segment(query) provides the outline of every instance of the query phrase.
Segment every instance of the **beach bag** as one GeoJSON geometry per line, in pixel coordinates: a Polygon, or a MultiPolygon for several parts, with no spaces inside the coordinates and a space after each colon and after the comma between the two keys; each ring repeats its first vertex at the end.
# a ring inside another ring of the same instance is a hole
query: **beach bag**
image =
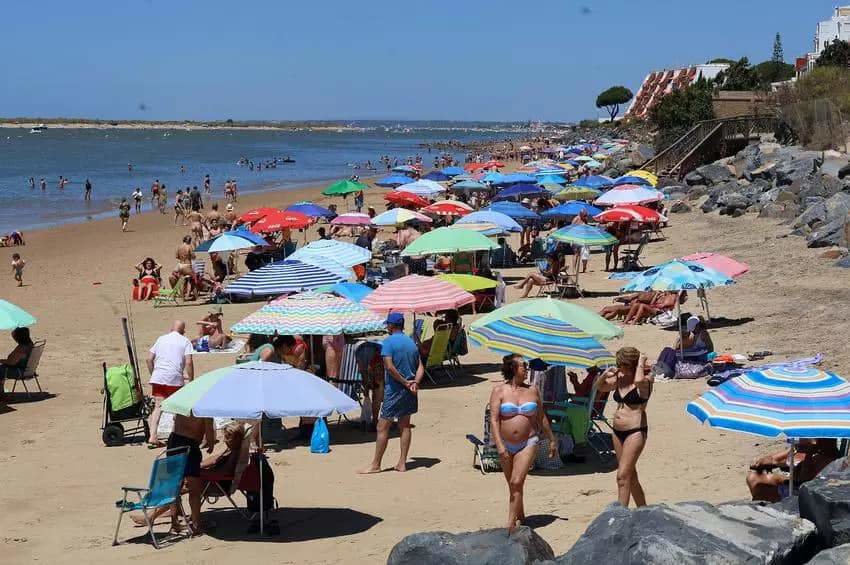
{"type": "Polygon", "coordinates": [[[311,438],[311,444],[310,449],[312,453],[324,454],[329,452],[329,432],[323,417],[315,422],[313,432],[311,438]]]}
{"type": "Polygon", "coordinates": [[[132,367],[128,364],[108,368],[106,374],[106,385],[108,389],[110,404],[110,409],[113,413],[133,406],[138,403],[137,392],[134,374],[132,367]]]}
{"type": "Polygon", "coordinates": [[[240,487],[245,488],[246,505],[249,513],[258,513],[260,510],[260,481],[262,481],[262,488],[263,492],[262,501],[263,511],[269,511],[274,505],[274,473],[266,458],[261,456],[259,453],[253,453],[251,463],[246,468],[240,481],[240,487]]]}
{"type": "Polygon", "coordinates": [[[563,463],[557,453],[554,458],[549,458],[548,453],[550,443],[548,438],[541,438],[538,443],[538,447],[534,463],[535,468],[546,470],[556,470],[563,467],[563,463]]]}
{"type": "Polygon", "coordinates": [[[676,366],[675,377],[677,379],[695,379],[707,375],[707,366],[703,363],[692,363],[685,361],[679,361],[676,366]]]}

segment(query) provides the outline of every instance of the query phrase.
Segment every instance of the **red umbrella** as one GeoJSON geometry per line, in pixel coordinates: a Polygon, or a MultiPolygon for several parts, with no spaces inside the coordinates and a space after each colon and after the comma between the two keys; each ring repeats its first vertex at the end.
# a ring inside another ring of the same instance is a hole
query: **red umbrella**
{"type": "Polygon", "coordinates": [[[593,218],[600,222],[627,222],[650,223],[657,223],[665,221],[667,219],[656,211],[646,207],[638,205],[620,205],[604,211],[593,218]]]}
{"type": "Polygon", "coordinates": [[[502,162],[494,160],[492,160],[487,163],[486,164],[487,168],[501,168],[505,166],[502,162]]]}
{"type": "Polygon", "coordinates": [[[256,233],[268,233],[280,231],[286,228],[295,229],[299,229],[307,227],[311,223],[311,219],[307,216],[299,212],[289,211],[274,210],[274,213],[269,213],[253,224],[252,224],[250,230],[256,233]]]}
{"type": "Polygon", "coordinates": [[[444,216],[463,216],[472,212],[474,210],[468,205],[457,201],[443,200],[422,208],[421,212],[444,216]]]}
{"type": "Polygon", "coordinates": [[[394,191],[384,195],[384,199],[395,204],[403,206],[411,206],[419,208],[426,206],[430,203],[428,200],[418,195],[403,191],[394,191]]]}
{"type": "Polygon", "coordinates": [[[236,219],[241,223],[247,223],[254,222],[266,216],[279,212],[278,209],[267,207],[260,207],[244,213],[236,219]]]}

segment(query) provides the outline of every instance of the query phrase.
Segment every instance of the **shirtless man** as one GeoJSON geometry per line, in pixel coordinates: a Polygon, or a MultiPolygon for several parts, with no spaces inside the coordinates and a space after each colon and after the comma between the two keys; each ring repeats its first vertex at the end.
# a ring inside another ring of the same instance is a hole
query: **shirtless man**
{"type": "Polygon", "coordinates": [[[218,210],[218,205],[219,204],[215,203],[211,205],[211,210],[207,213],[206,218],[206,223],[207,227],[211,230],[215,227],[218,227],[221,222],[221,215],[218,210]]]}
{"type": "MultiPolygon", "coordinates": [[[[195,256],[192,244],[192,236],[188,235],[183,238],[182,242],[178,247],[176,251],[177,265],[171,281],[172,288],[174,287],[178,279],[185,276],[191,278],[193,275],[192,265],[191,263],[195,256]]],[[[183,294],[184,300],[190,289],[184,287],[183,294]]]]}
{"type": "Polygon", "coordinates": [[[195,246],[204,240],[204,219],[200,212],[196,210],[192,210],[187,215],[187,220],[188,220],[192,237],[192,242],[195,246]]]}
{"type": "Polygon", "coordinates": [[[228,203],[226,207],[226,211],[224,216],[225,222],[228,228],[232,229],[238,218],[236,213],[233,204],[228,203]]]}

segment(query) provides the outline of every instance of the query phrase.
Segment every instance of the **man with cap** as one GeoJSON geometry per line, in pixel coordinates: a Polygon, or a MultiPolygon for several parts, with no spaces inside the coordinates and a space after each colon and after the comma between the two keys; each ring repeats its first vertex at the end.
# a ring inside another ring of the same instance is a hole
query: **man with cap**
{"type": "Polygon", "coordinates": [[[424,375],[424,368],[415,342],[403,332],[404,318],[401,313],[389,313],[386,322],[390,335],[382,342],[381,353],[385,369],[384,397],[377,426],[377,436],[374,457],[370,466],[361,472],[365,474],[380,472],[382,459],[388,444],[391,421],[397,419],[400,432],[400,458],[394,469],[400,472],[406,471],[406,462],[411,442],[411,430],[410,417],[418,411],[418,397],[419,385],[424,375]]]}

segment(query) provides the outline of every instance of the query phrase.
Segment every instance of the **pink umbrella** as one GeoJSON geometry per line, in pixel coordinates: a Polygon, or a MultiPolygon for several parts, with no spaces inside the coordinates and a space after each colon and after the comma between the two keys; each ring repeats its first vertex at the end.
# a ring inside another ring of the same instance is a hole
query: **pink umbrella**
{"type": "Polygon", "coordinates": [[[426,277],[418,275],[409,275],[381,285],[360,303],[370,310],[381,313],[396,312],[423,313],[454,309],[475,302],[475,297],[470,293],[465,291],[453,284],[434,277],[426,277]]]}
{"type": "Polygon", "coordinates": [[[695,262],[718,271],[731,278],[736,278],[748,272],[749,270],[749,265],[737,261],[727,256],[719,254],[706,252],[700,252],[681,258],[682,260],[695,262]]]}
{"type": "Polygon", "coordinates": [[[339,215],[330,222],[330,223],[334,225],[355,226],[370,225],[371,219],[369,215],[364,213],[350,212],[339,215]]]}

